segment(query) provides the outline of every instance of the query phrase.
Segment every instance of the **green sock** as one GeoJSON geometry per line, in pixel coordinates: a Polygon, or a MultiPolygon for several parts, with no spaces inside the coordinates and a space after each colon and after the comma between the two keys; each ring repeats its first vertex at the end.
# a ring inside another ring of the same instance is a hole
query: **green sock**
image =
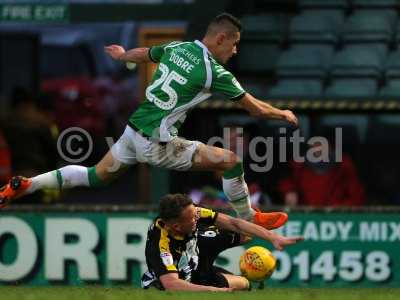
{"type": "Polygon", "coordinates": [[[231,205],[241,218],[251,221],[253,218],[255,213],[251,206],[247,185],[244,180],[244,175],[243,166],[242,162],[238,162],[233,168],[228,170],[224,172],[222,182],[223,180],[223,188],[224,192],[230,201],[231,205]]]}
{"type": "Polygon", "coordinates": [[[230,179],[241,176],[244,173],[243,168],[243,164],[242,162],[238,162],[232,169],[227,170],[223,173],[223,177],[226,179],[230,179]]]}
{"type": "Polygon", "coordinates": [[[88,174],[89,186],[92,187],[102,187],[106,185],[106,183],[101,180],[97,175],[96,173],[96,169],[95,167],[91,167],[89,168],[88,169],[88,174]]]}

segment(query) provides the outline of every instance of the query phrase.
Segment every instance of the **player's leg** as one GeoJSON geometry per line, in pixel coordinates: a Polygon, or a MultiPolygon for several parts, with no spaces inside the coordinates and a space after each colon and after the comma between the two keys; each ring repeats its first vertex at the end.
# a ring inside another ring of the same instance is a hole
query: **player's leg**
{"type": "Polygon", "coordinates": [[[86,167],[78,165],[70,165],[30,178],[25,178],[21,176],[16,176],[11,179],[9,183],[4,186],[0,189],[0,208],[4,207],[9,202],[20,197],[42,189],[67,189],[77,187],[89,187],[93,188],[103,186],[118,177],[128,169],[130,165],[136,163],[136,155],[129,145],[129,136],[127,137],[126,129],[124,134],[96,166],[90,167],[86,167]]]}
{"type": "Polygon", "coordinates": [[[252,209],[247,185],[244,179],[243,165],[239,157],[231,151],[225,149],[202,144],[199,144],[193,158],[192,170],[224,171],[222,180],[224,192],[235,210],[241,218],[251,221],[268,229],[275,229],[285,224],[288,218],[286,213],[279,212],[269,213],[264,213],[256,211],[252,209]]]}
{"type": "Polygon", "coordinates": [[[219,267],[211,266],[212,267],[206,271],[208,272],[200,273],[194,273],[192,277],[192,283],[201,285],[212,286],[222,288],[228,288],[226,287],[232,288],[235,290],[247,290],[250,288],[250,284],[248,280],[244,277],[231,274],[230,272],[219,267]]]}
{"type": "Polygon", "coordinates": [[[70,165],[30,178],[25,178],[21,176],[16,176],[12,178],[8,184],[4,186],[0,192],[0,208],[5,205],[10,201],[42,189],[67,189],[77,187],[89,187],[93,188],[103,186],[110,182],[125,172],[128,166],[123,164],[120,164],[113,158],[110,150],[97,165],[92,167],[86,167],[78,165],[70,165]]]}
{"type": "Polygon", "coordinates": [[[231,274],[220,273],[226,280],[228,283],[229,287],[234,289],[235,290],[249,290],[250,288],[250,283],[245,277],[231,274]]]}
{"type": "Polygon", "coordinates": [[[197,148],[192,160],[193,161],[192,165],[191,170],[208,171],[225,171],[234,168],[237,163],[240,159],[236,154],[229,150],[213,146],[211,146],[200,143],[197,148]]]}
{"type": "Polygon", "coordinates": [[[201,144],[198,147],[193,160],[192,170],[223,171],[223,189],[231,204],[240,217],[248,220],[252,220],[256,212],[251,207],[250,199],[247,186],[244,180],[244,175],[242,166],[239,157],[231,151],[222,148],[201,144]]]}

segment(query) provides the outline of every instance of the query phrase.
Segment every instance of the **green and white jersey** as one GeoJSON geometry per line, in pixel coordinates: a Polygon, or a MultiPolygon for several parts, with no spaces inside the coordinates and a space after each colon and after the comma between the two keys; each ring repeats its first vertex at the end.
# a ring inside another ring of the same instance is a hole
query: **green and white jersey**
{"type": "Polygon", "coordinates": [[[149,53],[151,59],[159,64],[150,84],[146,90],[146,97],[139,107],[129,118],[129,122],[142,131],[145,135],[153,137],[158,140],[167,142],[177,135],[179,127],[185,121],[187,111],[210,97],[213,92],[219,92],[234,100],[242,98],[245,92],[234,76],[215,60],[204,44],[197,40],[193,42],[173,42],[163,45],[150,48],[149,53]]]}

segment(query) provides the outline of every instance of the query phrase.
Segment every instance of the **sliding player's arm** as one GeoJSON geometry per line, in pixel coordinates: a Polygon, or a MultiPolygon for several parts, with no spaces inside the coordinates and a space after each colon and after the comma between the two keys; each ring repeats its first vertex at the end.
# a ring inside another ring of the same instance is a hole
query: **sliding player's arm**
{"type": "Polygon", "coordinates": [[[294,115],[292,111],[288,110],[283,110],[276,108],[269,104],[263,101],[257,99],[247,92],[238,102],[241,107],[249,112],[252,116],[268,118],[280,119],[285,120],[292,124],[296,126],[298,125],[298,121],[296,116],[294,115]]]}
{"type": "Polygon", "coordinates": [[[275,248],[279,250],[283,250],[286,246],[294,244],[299,241],[304,239],[301,237],[296,237],[290,238],[282,236],[257,225],[244,220],[243,219],[233,218],[225,214],[219,213],[216,218],[215,225],[219,228],[233,231],[242,234],[250,236],[256,236],[260,238],[271,242],[275,248]]]}
{"type": "Polygon", "coordinates": [[[125,51],[125,50],[122,46],[118,45],[109,45],[104,48],[107,54],[109,54],[113,59],[118,60],[125,62],[144,63],[151,62],[150,53],[149,55],[150,48],[144,47],[139,48],[135,48],[125,51]]]}
{"type": "Polygon", "coordinates": [[[179,278],[177,273],[169,273],[163,275],[159,277],[159,279],[161,283],[166,290],[187,291],[204,291],[225,292],[232,291],[232,288],[219,288],[210,286],[200,285],[194,284],[184,280],[180,279],[179,278]]]}

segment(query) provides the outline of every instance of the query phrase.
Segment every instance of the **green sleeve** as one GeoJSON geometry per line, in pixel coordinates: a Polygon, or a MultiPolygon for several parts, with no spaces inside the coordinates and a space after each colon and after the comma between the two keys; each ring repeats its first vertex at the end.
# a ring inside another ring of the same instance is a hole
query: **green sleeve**
{"type": "Polygon", "coordinates": [[[220,93],[226,96],[232,100],[239,100],[243,97],[246,92],[237,80],[232,74],[232,73],[228,71],[221,66],[217,66],[213,71],[213,77],[211,87],[211,92],[216,93],[220,93]]]}
{"type": "Polygon", "coordinates": [[[171,42],[159,45],[153,46],[149,49],[149,57],[152,61],[156,63],[160,62],[161,58],[165,52],[165,48],[170,45],[172,45],[179,42],[175,41],[173,42],[171,42]]]}

